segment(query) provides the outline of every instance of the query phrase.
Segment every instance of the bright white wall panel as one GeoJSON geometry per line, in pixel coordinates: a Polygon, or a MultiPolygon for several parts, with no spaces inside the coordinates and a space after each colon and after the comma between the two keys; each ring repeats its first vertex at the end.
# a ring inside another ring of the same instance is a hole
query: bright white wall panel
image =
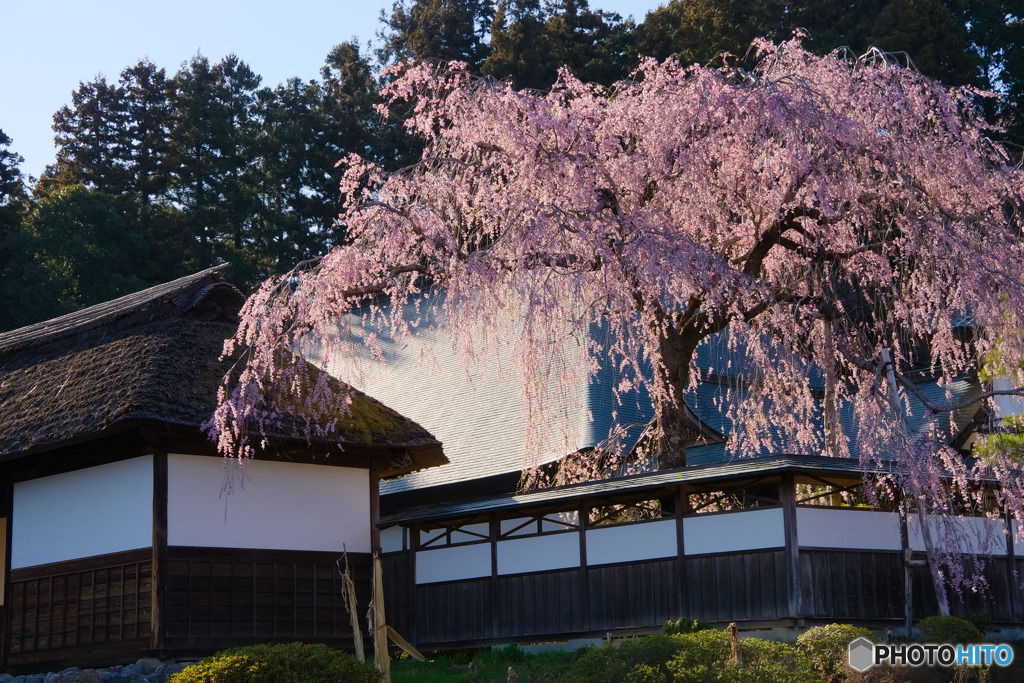
{"type": "Polygon", "coordinates": [[[590,529],[586,531],[586,550],[588,566],[669,557],[675,557],[677,553],[676,521],[672,519],[636,524],[590,529]]]}
{"type": "Polygon", "coordinates": [[[416,553],[416,583],[419,584],[486,577],[491,577],[491,544],[485,543],[472,545],[468,545],[420,551],[416,553]]]}
{"type": "MultiPolygon", "coordinates": [[[[1006,537],[1004,533],[1005,526],[1001,520],[992,520],[981,517],[954,517],[947,521],[929,515],[928,520],[933,542],[937,545],[950,545],[948,536],[952,535],[952,545],[964,553],[984,555],[1005,556],[1007,552],[1006,537]]],[[[908,531],[911,548],[916,551],[925,551],[925,546],[917,514],[908,517],[908,531]]]]}
{"type": "Polygon", "coordinates": [[[876,550],[894,550],[898,551],[902,549],[898,514],[885,512],[862,510],[843,510],[807,507],[797,509],[797,535],[800,546],[811,547],[876,550]]]}
{"type": "Polygon", "coordinates": [[[235,483],[233,493],[220,495],[227,471],[222,458],[171,454],[168,458],[168,545],[189,546],[341,552],[343,547],[352,552],[369,552],[371,548],[369,472],[363,469],[269,461],[252,461],[246,466],[244,486],[235,483]]]}
{"type": "Polygon", "coordinates": [[[501,541],[497,543],[498,574],[512,574],[570,568],[580,566],[579,539],[577,533],[560,533],[544,536],[538,536],[501,541]]]}
{"type": "Polygon", "coordinates": [[[781,508],[701,515],[684,518],[684,552],[688,555],[729,552],[780,547],[785,547],[783,512],[781,508]]]}
{"type": "Polygon", "coordinates": [[[152,456],[145,456],[18,483],[13,486],[12,545],[11,565],[13,569],[148,547],[152,546],[152,519],[153,465],[152,456]]]}

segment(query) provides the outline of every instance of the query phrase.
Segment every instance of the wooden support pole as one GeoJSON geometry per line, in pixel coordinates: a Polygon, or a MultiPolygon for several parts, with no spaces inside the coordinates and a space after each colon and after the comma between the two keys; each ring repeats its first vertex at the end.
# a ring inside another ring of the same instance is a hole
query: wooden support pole
{"type": "Polygon", "coordinates": [[[384,683],[391,683],[390,660],[388,649],[388,634],[385,616],[383,581],[383,571],[379,553],[375,551],[372,556],[373,570],[373,623],[374,655],[375,663],[383,675],[384,683]]]}
{"type": "MultiPolygon", "coordinates": [[[[944,616],[950,616],[948,598],[944,582],[939,571],[939,560],[936,551],[926,513],[927,503],[925,496],[915,490],[913,493],[917,516],[920,524],[930,571],[937,600],[939,615],[944,616]]],[[[888,349],[881,349],[881,357],[886,369],[887,378],[892,396],[895,417],[903,432],[905,439],[910,439],[908,426],[900,408],[900,400],[892,361],[888,349]]]]}

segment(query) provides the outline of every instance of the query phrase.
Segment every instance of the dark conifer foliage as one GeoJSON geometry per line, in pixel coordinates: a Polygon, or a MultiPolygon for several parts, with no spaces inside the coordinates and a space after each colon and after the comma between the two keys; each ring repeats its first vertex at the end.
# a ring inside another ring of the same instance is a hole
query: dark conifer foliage
{"type": "Polygon", "coordinates": [[[107,298],[132,287],[155,284],[228,260],[234,265],[228,277],[244,287],[322,253],[345,238],[345,226],[337,223],[340,206],[338,160],[352,151],[394,170],[414,162],[421,144],[402,130],[403,110],[384,120],[375,110],[383,67],[404,60],[463,60],[478,73],[512,81],[519,88],[549,89],[564,65],[584,80],[607,84],[628,76],[640,57],[677,58],[684,63],[709,63],[729,52],[732,63],[741,64],[752,40],[760,35],[778,41],[803,28],[810,48],[822,54],[844,45],[858,55],[870,46],[908,53],[919,70],[950,84],[971,85],[1000,95],[976,99],[991,124],[1004,127],[1012,148],[1024,152],[1024,14],[1019,0],[669,0],[636,24],[581,0],[394,0],[389,12],[382,12],[376,63],[371,63],[353,40],[332,48],[315,80],[292,79],[271,88],[240,58],[232,54],[216,62],[198,54],[172,75],[146,59],[128,67],[114,81],[100,76],[81,84],[52,119],[58,155],[38,181],[25,181],[8,137],[0,133],[0,291],[6,304],[0,316],[0,330],[26,324],[107,298]]]}
{"type": "Polygon", "coordinates": [[[550,0],[542,3],[537,0],[500,0],[492,22],[490,55],[481,68],[482,73],[499,78],[508,78],[520,88],[547,89],[555,82],[559,68],[566,66],[577,76],[587,81],[610,84],[627,76],[635,62],[629,48],[633,26],[632,22],[624,22],[618,14],[591,9],[587,0],[550,0]]]}
{"type": "Polygon", "coordinates": [[[383,27],[378,33],[381,45],[377,52],[378,59],[383,63],[414,59],[437,59],[447,61],[457,60],[466,62],[476,71],[489,55],[487,36],[493,17],[493,5],[491,0],[394,0],[390,14],[382,10],[380,17],[383,27]]]}

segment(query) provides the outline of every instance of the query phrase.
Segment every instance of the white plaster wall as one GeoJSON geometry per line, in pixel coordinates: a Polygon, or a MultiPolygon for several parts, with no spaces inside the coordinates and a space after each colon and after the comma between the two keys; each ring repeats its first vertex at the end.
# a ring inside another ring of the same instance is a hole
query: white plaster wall
{"type": "Polygon", "coordinates": [[[395,525],[381,530],[380,535],[381,549],[383,553],[396,552],[401,551],[405,549],[404,541],[405,533],[405,527],[395,525]]]}
{"type": "Polygon", "coordinates": [[[537,533],[538,528],[535,520],[531,518],[515,518],[515,519],[500,520],[500,529],[502,535],[508,534],[514,536],[533,534],[537,533]],[[527,522],[532,522],[513,532],[511,531],[527,522]]]}
{"type": "Polygon", "coordinates": [[[683,523],[684,550],[686,555],[691,555],[784,547],[785,541],[783,511],[780,507],[770,509],[700,515],[684,518],[683,523]]]}
{"type": "Polygon", "coordinates": [[[894,550],[898,551],[902,549],[899,518],[898,514],[886,512],[853,509],[845,510],[808,507],[797,508],[797,534],[800,547],[811,547],[875,550],[894,550]]]}
{"type": "MultiPolygon", "coordinates": [[[[954,517],[947,522],[939,518],[928,516],[928,522],[934,544],[943,546],[951,544],[962,553],[998,556],[1007,556],[1007,549],[1004,522],[981,517],[954,517]]],[[[913,515],[908,518],[908,531],[911,548],[916,551],[926,551],[918,517],[913,515]]]]}
{"type": "Polygon", "coordinates": [[[420,551],[416,553],[416,583],[418,584],[486,577],[491,576],[491,545],[487,543],[476,544],[420,551]]]}
{"type": "MultiPolygon", "coordinates": [[[[419,532],[419,545],[426,545],[431,541],[445,535],[447,531],[444,527],[434,529],[424,529],[419,532]]],[[[444,543],[443,541],[439,541],[433,545],[436,547],[444,543]]]]}
{"type": "Polygon", "coordinates": [[[577,533],[559,533],[548,535],[501,541],[497,543],[497,566],[498,574],[512,574],[569,568],[580,566],[579,537],[577,533]]]}
{"type": "Polygon", "coordinates": [[[485,540],[489,537],[490,527],[488,523],[479,523],[464,525],[452,531],[450,539],[453,544],[457,543],[478,542],[485,540]]]}
{"type": "Polygon", "coordinates": [[[131,459],[18,483],[13,486],[12,538],[11,565],[14,569],[148,547],[152,547],[153,465],[152,456],[147,455],[131,459]]]}
{"type": "Polygon", "coordinates": [[[677,553],[676,521],[672,519],[620,526],[591,529],[586,531],[586,553],[588,566],[669,557],[675,557],[677,553]]]}
{"type": "Polygon", "coordinates": [[[269,461],[253,461],[246,465],[244,487],[236,482],[230,495],[221,493],[227,471],[222,458],[171,454],[168,458],[168,545],[187,546],[341,552],[343,547],[352,552],[371,552],[369,471],[364,469],[269,461]]]}

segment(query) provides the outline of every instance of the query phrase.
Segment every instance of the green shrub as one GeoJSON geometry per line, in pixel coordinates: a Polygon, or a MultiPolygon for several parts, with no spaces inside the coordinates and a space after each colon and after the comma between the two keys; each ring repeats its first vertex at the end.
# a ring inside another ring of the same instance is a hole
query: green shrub
{"type": "Polygon", "coordinates": [[[983,634],[988,629],[990,622],[990,616],[985,610],[979,610],[972,613],[965,618],[973,625],[983,634]]]}
{"type": "Polygon", "coordinates": [[[737,680],[746,683],[817,683],[820,679],[810,659],[798,648],[783,642],[764,640],[752,637],[740,640],[740,663],[737,669],[737,680]]]}
{"type": "Polygon", "coordinates": [[[289,643],[285,644],[265,644],[235,648],[218,653],[186,668],[169,679],[170,683],[375,683],[381,680],[381,674],[371,663],[361,662],[351,655],[320,644],[289,643]]]}
{"type": "Polygon", "coordinates": [[[660,673],[661,669],[682,647],[680,640],[686,636],[674,635],[654,635],[617,641],[615,646],[607,646],[584,649],[570,670],[566,680],[576,683],[620,683],[628,678],[640,682],[665,680],[666,676],[660,673]]]}
{"type": "Polygon", "coordinates": [[[849,643],[859,637],[865,637],[874,642],[880,642],[876,635],[868,629],[845,624],[831,624],[812,628],[797,638],[797,646],[808,658],[814,668],[825,681],[841,680],[840,673],[847,667],[849,643]]]}
{"type": "Polygon", "coordinates": [[[705,630],[676,637],[680,649],[667,664],[667,670],[673,678],[667,679],[684,683],[696,683],[706,681],[738,681],[734,668],[730,666],[731,647],[729,632],[717,630],[705,630]]]}
{"type": "Polygon", "coordinates": [[[662,633],[667,635],[678,634],[693,633],[699,631],[711,629],[712,627],[710,623],[699,619],[691,619],[679,618],[681,619],[669,620],[662,626],[662,633]]]}
{"type": "Polygon", "coordinates": [[[719,681],[731,683],[816,683],[820,680],[807,656],[797,648],[785,643],[745,637],[739,641],[740,663],[732,662],[732,652],[729,633],[722,631],[702,631],[679,637],[682,650],[669,661],[666,668],[671,678],[665,678],[676,683],[702,683],[706,681],[719,681]]]}
{"type": "Polygon", "coordinates": [[[919,621],[917,627],[921,634],[922,642],[931,643],[941,643],[964,644],[980,643],[984,641],[984,634],[973,624],[965,619],[953,616],[932,616],[919,621]]]}

